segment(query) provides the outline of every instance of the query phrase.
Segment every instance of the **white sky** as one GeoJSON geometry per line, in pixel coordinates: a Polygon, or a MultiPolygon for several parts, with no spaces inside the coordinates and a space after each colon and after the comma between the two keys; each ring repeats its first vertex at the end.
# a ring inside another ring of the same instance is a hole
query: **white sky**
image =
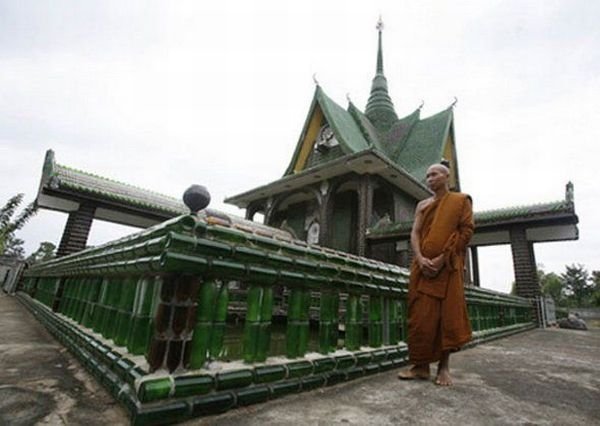
{"type": "MultiPolygon", "coordinates": [[[[178,197],[192,182],[206,185],[214,198],[211,207],[240,214],[237,208],[222,204],[224,198],[279,178],[285,170],[298,139],[314,91],[313,72],[327,94],[344,107],[348,92],[356,105],[364,109],[375,69],[376,49],[375,24],[380,13],[384,20],[384,64],[390,90],[399,117],[412,112],[424,99],[423,118],[444,109],[458,96],[455,123],[462,188],[473,196],[476,210],[563,199],[565,184],[571,179],[575,185],[576,210],[580,219],[580,241],[536,245],[537,260],[548,271],[563,272],[565,264],[580,262],[590,269],[600,269],[600,221],[597,177],[600,159],[600,2],[591,1],[332,1],[108,2],[0,0],[0,204],[17,192],[25,192],[28,202],[36,196],[45,150],[55,149],[57,162],[178,197]]],[[[510,249],[506,246],[481,250],[482,286],[508,292],[513,278],[510,249]]],[[[43,241],[59,242],[67,215],[43,210],[19,234],[30,253],[43,241]]],[[[95,221],[89,243],[96,244],[130,233],[133,229],[95,221]]]]}

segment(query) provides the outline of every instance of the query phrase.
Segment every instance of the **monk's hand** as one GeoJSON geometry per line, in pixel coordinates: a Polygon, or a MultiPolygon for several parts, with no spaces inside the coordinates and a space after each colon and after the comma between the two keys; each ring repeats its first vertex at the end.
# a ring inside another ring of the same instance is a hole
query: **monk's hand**
{"type": "Polygon", "coordinates": [[[432,260],[423,256],[419,256],[417,259],[418,264],[424,276],[428,278],[431,278],[437,275],[438,270],[435,269],[434,264],[432,260]]]}
{"type": "Polygon", "coordinates": [[[434,270],[435,270],[436,274],[443,268],[445,259],[444,255],[443,253],[438,256],[432,259],[431,260],[431,265],[434,270]]]}

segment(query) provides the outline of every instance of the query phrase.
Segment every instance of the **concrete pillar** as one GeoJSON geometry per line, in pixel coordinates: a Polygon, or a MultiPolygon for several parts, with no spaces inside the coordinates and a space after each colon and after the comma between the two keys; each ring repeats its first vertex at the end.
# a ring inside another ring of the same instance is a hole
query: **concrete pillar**
{"type": "Polygon", "coordinates": [[[357,247],[357,254],[360,256],[367,256],[367,249],[366,232],[370,224],[373,207],[373,188],[370,175],[365,174],[359,179],[358,194],[358,224],[357,247]]]}
{"type": "Polygon", "coordinates": [[[478,251],[476,246],[471,246],[470,249],[471,255],[472,273],[472,277],[473,281],[472,284],[476,287],[480,287],[480,277],[478,259],[478,251]]]}
{"type": "Polygon", "coordinates": [[[511,248],[512,252],[516,287],[516,293],[520,296],[530,298],[538,297],[541,293],[537,275],[537,270],[533,247],[533,243],[526,240],[526,229],[523,227],[513,227],[510,231],[511,248]]]}
{"type": "Polygon", "coordinates": [[[96,208],[95,204],[81,203],[79,209],[70,213],[57,251],[57,257],[60,257],[83,250],[86,246],[87,241],[93,220],[96,208]]]}
{"type": "Polygon", "coordinates": [[[319,245],[326,247],[330,247],[331,243],[330,230],[330,225],[331,219],[333,212],[332,200],[333,198],[330,192],[327,192],[321,195],[321,199],[319,207],[319,245]]]}

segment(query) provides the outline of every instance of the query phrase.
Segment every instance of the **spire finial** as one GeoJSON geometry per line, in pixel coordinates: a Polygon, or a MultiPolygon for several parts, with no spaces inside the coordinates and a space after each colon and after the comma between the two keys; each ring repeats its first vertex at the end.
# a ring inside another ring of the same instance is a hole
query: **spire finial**
{"type": "Polygon", "coordinates": [[[378,42],[376,74],[372,82],[370,94],[365,111],[366,115],[374,126],[378,129],[384,131],[389,130],[397,118],[391,99],[388,93],[387,79],[385,77],[383,69],[382,34],[383,27],[384,27],[382,19],[380,15],[376,28],[378,32],[378,42]]]}
{"type": "Polygon", "coordinates": [[[570,181],[569,181],[566,186],[566,193],[565,198],[568,203],[573,204],[574,204],[574,184],[570,181]]]}
{"type": "Polygon", "coordinates": [[[384,23],[383,23],[381,14],[380,13],[376,28],[380,33],[382,31],[384,27],[384,23]]]}
{"type": "Polygon", "coordinates": [[[315,73],[313,73],[313,76],[312,76],[314,84],[317,86],[319,86],[319,83],[317,79],[317,74],[315,73]]]}
{"type": "Polygon", "coordinates": [[[378,45],[377,64],[376,73],[379,74],[383,74],[383,65],[382,42],[382,33],[384,26],[381,15],[380,14],[379,19],[376,28],[378,32],[378,45]]]}

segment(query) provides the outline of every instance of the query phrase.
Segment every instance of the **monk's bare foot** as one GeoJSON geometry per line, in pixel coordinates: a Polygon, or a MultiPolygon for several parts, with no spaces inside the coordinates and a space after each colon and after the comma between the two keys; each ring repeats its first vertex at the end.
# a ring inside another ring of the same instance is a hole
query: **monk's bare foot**
{"type": "Polygon", "coordinates": [[[451,386],[453,383],[448,369],[440,369],[437,374],[435,381],[435,384],[441,386],[451,386]]]}
{"type": "Polygon", "coordinates": [[[398,379],[403,380],[428,380],[430,377],[430,371],[428,363],[427,365],[416,365],[412,367],[408,370],[402,371],[398,374],[398,379]]]}

